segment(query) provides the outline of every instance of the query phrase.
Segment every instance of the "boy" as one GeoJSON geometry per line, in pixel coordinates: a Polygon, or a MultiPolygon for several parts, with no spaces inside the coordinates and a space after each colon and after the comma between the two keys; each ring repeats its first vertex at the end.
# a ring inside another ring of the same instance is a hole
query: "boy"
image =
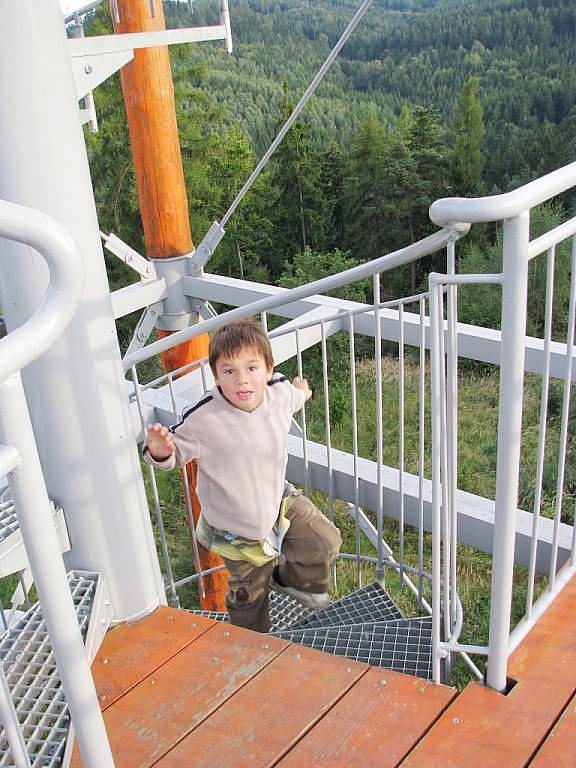
{"type": "Polygon", "coordinates": [[[306,380],[297,378],[291,383],[282,375],[273,373],[273,357],[269,340],[259,325],[251,321],[242,320],[226,324],[216,332],[210,343],[209,363],[217,385],[184,414],[182,421],[168,429],[158,424],[148,426],[145,460],[163,469],[171,469],[177,462],[181,467],[192,459],[198,460],[197,491],[203,510],[196,530],[200,543],[221,556],[229,573],[226,603],[232,624],[264,632],[270,629],[268,590],[270,585],[314,609],[324,607],[330,603],[328,592],[329,565],[338,553],[341,541],[339,531],[307,498],[287,484],[286,492],[284,477],[287,461],[287,438],[293,414],[313,395],[306,380]],[[274,567],[281,548],[283,564],[274,567]]]}

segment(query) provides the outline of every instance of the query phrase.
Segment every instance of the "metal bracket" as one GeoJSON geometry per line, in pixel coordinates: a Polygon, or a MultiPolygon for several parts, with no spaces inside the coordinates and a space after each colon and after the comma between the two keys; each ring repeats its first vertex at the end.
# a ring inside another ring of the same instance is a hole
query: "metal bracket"
{"type": "Polygon", "coordinates": [[[163,302],[158,302],[151,305],[144,311],[139,320],[125,355],[127,356],[140,349],[144,346],[150,335],[156,326],[157,320],[162,315],[163,302]]]}
{"type": "Polygon", "coordinates": [[[107,250],[119,258],[128,266],[135,270],[141,277],[143,283],[156,279],[156,269],[152,262],[141,255],[113,233],[107,235],[101,232],[101,237],[107,250]]]}
{"type": "Polygon", "coordinates": [[[199,245],[191,255],[191,260],[193,269],[192,274],[197,275],[212,256],[216,248],[224,236],[225,231],[221,226],[219,222],[214,222],[199,245]]]}

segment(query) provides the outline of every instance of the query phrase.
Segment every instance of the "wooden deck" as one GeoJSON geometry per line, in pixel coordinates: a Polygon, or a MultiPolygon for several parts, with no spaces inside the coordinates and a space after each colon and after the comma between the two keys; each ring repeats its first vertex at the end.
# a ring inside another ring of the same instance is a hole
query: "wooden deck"
{"type": "MultiPolygon", "coordinates": [[[[93,669],[117,768],[157,766],[164,768],[231,768],[235,766],[297,768],[319,766],[375,768],[425,766],[473,768],[477,766],[576,766],[576,582],[574,578],[512,657],[509,674],[518,682],[506,697],[473,684],[457,697],[453,689],[308,649],[165,607],[138,623],[120,626],[109,632],[93,665],[93,669]]],[[[71,765],[83,765],[76,751],[71,765]]]]}

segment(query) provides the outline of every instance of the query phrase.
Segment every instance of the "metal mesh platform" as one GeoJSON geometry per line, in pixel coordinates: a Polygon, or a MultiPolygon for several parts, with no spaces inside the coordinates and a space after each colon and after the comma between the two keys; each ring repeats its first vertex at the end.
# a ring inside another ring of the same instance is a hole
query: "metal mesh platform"
{"type": "Polygon", "coordinates": [[[4,491],[7,489],[2,489],[0,492],[0,543],[10,537],[19,527],[15,509],[13,501],[7,497],[4,491]]]}
{"type": "Polygon", "coordinates": [[[378,582],[374,582],[344,597],[325,608],[317,611],[299,620],[292,628],[305,628],[339,626],[392,621],[405,618],[388,594],[378,582]]]}
{"type": "MultiPolygon", "coordinates": [[[[312,613],[310,609],[300,604],[290,596],[271,591],[270,596],[270,606],[271,632],[290,627],[312,613]]],[[[190,612],[198,614],[220,621],[226,622],[229,620],[228,613],[211,611],[194,610],[190,612]]]]}
{"type": "MultiPolygon", "coordinates": [[[[50,641],[39,604],[36,604],[7,631],[0,638],[0,661],[10,688],[33,768],[49,768],[61,766],[69,728],[69,714],[50,641]]],[[[85,642],[99,576],[97,574],[89,575],[70,572],[68,578],[80,627],[85,642]]],[[[0,766],[13,766],[3,728],[0,728],[0,766]]]]}
{"type": "Polygon", "coordinates": [[[280,630],[274,634],[291,642],[391,670],[429,679],[432,677],[432,617],[411,619],[404,619],[382,623],[367,623],[351,626],[280,630]]]}

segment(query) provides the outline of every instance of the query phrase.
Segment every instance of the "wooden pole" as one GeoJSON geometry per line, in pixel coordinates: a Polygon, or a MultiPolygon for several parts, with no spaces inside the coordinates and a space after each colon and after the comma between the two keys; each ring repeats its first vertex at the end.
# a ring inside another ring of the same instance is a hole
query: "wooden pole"
{"type": "MultiPolygon", "coordinates": [[[[166,45],[134,51],[134,60],[121,69],[121,81],[128,121],[147,255],[156,258],[168,258],[189,253],[193,246],[189,222],[187,197],[184,179],[175,109],[173,84],[168,49],[166,45]]],[[[114,20],[115,32],[122,33],[163,30],[165,23],[161,0],[154,0],[154,17],[151,12],[150,0],[117,0],[119,21],[114,20]]],[[[208,356],[208,335],[204,334],[186,343],[182,344],[162,355],[162,361],[166,372],[208,356]]],[[[202,602],[202,607],[207,610],[224,611],[227,582],[225,571],[220,571],[205,578],[206,597],[202,602]]],[[[214,554],[201,548],[201,562],[203,570],[221,565],[221,560],[214,554]]],[[[195,516],[198,520],[200,506],[195,490],[195,472],[187,472],[195,516]]],[[[160,337],[168,335],[168,331],[159,331],[160,337]]]]}

